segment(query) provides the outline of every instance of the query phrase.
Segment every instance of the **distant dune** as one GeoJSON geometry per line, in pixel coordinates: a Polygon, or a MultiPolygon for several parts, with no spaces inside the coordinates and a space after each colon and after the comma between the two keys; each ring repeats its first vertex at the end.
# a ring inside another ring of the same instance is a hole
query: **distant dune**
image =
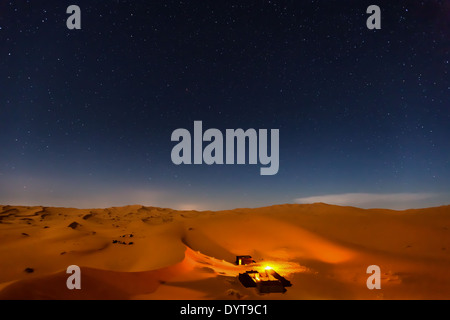
{"type": "Polygon", "coordinates": [[[400,211],[335,206],[319,203],[307,205],[282,205],[253,209],[240,209],[213,212],[179,211],[139,205],[104,209],[80,209],[40,207],[0,206],[0,299],[450,299],[450,206],[400,211]],[[294,284],[284,293],[260,294],[253,288],[244,288],[237,278],[238,274],[251,269],[261,269],[269,264],[294,284]],[[66,268],[71,265],[81,266],[82,290],[67,290],[66,285],[66,268]],[[368,290],[366,268],[371,265],[379,265],[382,272],[381,290],[368,290]],[[256,262],[253,267],[235,266],[235,255],[251,255],[256,262]]]}

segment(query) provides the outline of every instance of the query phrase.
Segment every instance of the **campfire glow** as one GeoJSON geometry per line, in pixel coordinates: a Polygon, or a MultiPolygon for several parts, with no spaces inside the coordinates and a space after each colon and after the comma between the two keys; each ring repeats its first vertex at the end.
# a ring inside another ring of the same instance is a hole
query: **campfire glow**
{"type": "Polygon", "coordinates": [[[253,265],[253,268],[255,268],[261,273],[266,273],[269,271],[275,271],[281,274],[288,276],[295,273],[299,273],[307,271],[307,268],[295,262],[283,261],[266,261],[262,264],[257,263],[253,265]]]}

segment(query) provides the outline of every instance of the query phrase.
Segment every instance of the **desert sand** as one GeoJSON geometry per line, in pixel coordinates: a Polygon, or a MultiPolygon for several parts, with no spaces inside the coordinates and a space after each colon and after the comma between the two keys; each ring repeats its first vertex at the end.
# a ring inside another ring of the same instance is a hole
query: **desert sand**
{"type": "Polygon", "coordinates": [[[139,205],[104,209],[81,209],[42,207],[0,206],[0,299],[272,299],[450,299],[450,206],[400,211],[335,206],[318,203],[307,205],[282,205],[253,209],[240,209],[213,212],[181,211],[139,205]],[[261,294],[254,288],[245,288],[237,279],[238,274],[253,269],[262,269],[270,265],[294,284],[284,293],[261,294]],[[81,266],[81,290],[68,290],[66,286],[66,268],[71,265],[81,266]],[[378,265],[381,269],[381,290],[369,290],[365,283],[370,275],[365,272],[369,265],[378,265]],[[256,262],[254,266],[238,266],[234,264],[236,255],[251,255],[256,262]]]}

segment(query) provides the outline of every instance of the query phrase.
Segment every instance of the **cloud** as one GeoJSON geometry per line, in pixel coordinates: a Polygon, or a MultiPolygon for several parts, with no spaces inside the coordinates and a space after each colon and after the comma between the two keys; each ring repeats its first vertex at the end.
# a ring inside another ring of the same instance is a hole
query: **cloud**
{"type": "Polygon", "coordinates": [[[439,195],[432,193],[399,193],[387,194],[365,193],[347,193],[343,194],[337,194],[317,196],[298,198],[293,201],[300,204],[321,202],[331,204],[345,206],[352,206],[364,208],[379,208],[402,209],[424,207],[433,205],[430,201],[434,200],[439,195]]]}

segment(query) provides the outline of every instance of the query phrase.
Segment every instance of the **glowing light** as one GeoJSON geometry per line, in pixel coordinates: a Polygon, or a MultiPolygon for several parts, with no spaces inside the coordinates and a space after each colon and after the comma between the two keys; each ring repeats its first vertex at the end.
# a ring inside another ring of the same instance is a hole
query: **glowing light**
{"type": "Polygon", "coordinates": [[[288,276],[295,273],[302,273],[308,271],[308,268],[305,267],[296,262],[292,261],[268,260],[266,260],[265,262],[252,264],[252,268],[258,270],[262,274],[270,275],[274,271],[283,276],[288,276]]]}

